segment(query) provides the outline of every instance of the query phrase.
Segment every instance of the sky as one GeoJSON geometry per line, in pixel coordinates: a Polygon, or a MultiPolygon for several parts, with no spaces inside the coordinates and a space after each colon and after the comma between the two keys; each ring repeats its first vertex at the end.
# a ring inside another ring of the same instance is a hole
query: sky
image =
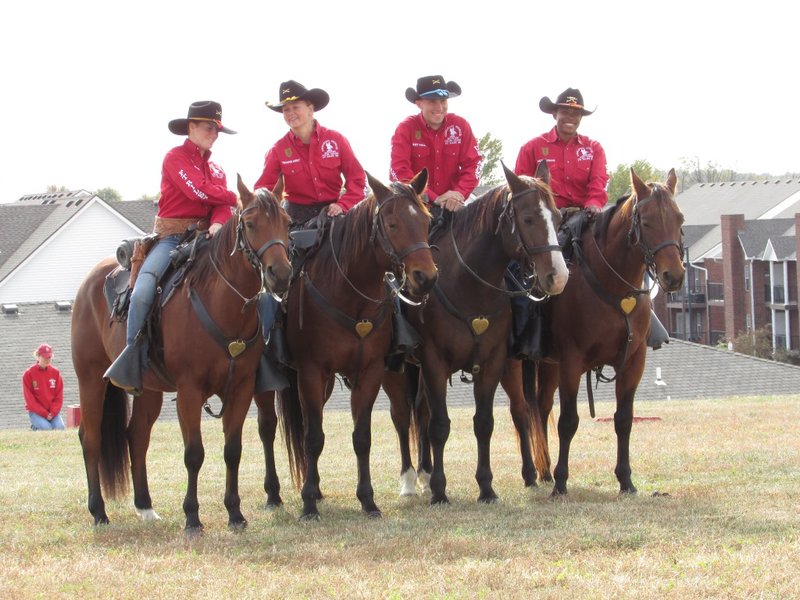
{"type": "Polygon", "coordinates": [[[93,191],[112,186],[127,201],[158,193],[163,155],[183,140],[167,131],[168,120],[185,117],[191,101],[212,99],[222,103],[224,124],[240,133],[219,138],[212,151],[234,190],[237,172],[250,187],[261,173],[265,151],[288,130],[281,116],[265,107],[264,101],[277,102],[280,82],[290,79],[329,91],[330,105],[315,115],[321,124],[345,134],[366,171],[388,182],[390,138],[400,120],[418,111],[403,94],[420,76],[438,74],[461,85],[462,95],[449,101],[449,111],[467,118],[478,138],[487,133],[503,142],[503,160],[512,168],[521,144],[553,127],[553,118],[537,109],[542,95],[553,99],[567,87],[578,87],[593,115],[584,117],[579,132],[602,142],[610,169],[642,159],[663,170],[689,163],[774,175],[800,171],[800,154],[794,145],[798,137],[797,10],[789,2],[649,1],[590,2],[583,0],[543,3],[533,0],[459,0],[240,2],[141,0],[137,2],[27,0],[3,3],[0,13],[4,27],[0,42],[0,106],[7,119],[0,145],[0,202],[11,202],[26,194],[43,193],[49,185],[93,191]]]}

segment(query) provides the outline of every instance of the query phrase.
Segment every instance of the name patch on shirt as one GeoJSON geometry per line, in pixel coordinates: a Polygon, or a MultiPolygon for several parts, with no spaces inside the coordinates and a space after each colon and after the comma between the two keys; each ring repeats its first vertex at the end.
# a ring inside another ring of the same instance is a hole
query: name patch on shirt
{"type": "Polygon", "coordinates": [[[580,147],[577,151],[577,161],[591,161],[593,158],[593,150],[589,147],[580,147]]]}
{"type": "Polygon", "coordinates": [[[460,145],[462,140],[462,131],[460,127],[456,125],[451,125],[447,127],[445,132],[445,136],[444,145],[460,145]]]}
{"type": "Polygon", "coordinates": [[[329,140],[324,140],[321,144],[321,149],[322,153],[321,155],[323,159],[334,158],[338,158],[340,155],[338,145],[334,140],[327,139],[329,140]]]}
{"type": "Polygon", "coordinates": [[[290,164],[299,163],[301,159],[297,158],[296,159],[281,161],[281,164],[287,165],[290,164]]]}

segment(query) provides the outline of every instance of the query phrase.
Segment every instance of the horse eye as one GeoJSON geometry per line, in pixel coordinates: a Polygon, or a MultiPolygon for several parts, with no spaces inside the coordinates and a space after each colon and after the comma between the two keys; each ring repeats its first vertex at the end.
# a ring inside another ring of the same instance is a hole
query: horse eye
{"type": "Polygon", "coordinates": [[[254,223],[253,225],[252,221],[245,221],[245,226],[249,229],[253,229],[254,227],[254,223]]]}

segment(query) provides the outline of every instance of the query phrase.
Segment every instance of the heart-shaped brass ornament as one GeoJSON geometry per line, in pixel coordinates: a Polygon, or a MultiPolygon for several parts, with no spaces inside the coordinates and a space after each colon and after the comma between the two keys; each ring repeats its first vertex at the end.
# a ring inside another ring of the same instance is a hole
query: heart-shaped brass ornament
{"type": "Polygon", "coordinates": [[[623,312],[627,315],[631,313],[634,309],[637,303],[636,297],[632,296],[624,297],[620,302],[620,306],[623,312]]]}
{"type": "Polygon", "coordinates": [[[357,335],[362,339],[368,335],[372,331],[373,327],[373,323],[367,320],[363,320],[356,323],[355,328],[357,335]]]}
{"type": "Polygon", "coordinates": [[[229,343],[228,346],[228,350],[231,357],[234,358],[244,352],[246,348],[246,343],[241,340],[237,340],[229,343]]]}
{"type": "Polygon", "coordinates": [[[484,317],[477,317],[472,320],[471,325],[473,330],[476,335],[482,335],[488,328],[489,324],[489,320],[484,317]]]}

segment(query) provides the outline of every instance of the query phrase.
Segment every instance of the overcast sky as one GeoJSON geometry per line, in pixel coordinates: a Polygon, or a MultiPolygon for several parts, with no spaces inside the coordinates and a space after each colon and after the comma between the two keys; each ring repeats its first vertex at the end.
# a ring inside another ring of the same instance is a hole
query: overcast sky
{"type": "Polygon", "coordinates": [[[566,87],[578,87],[595,114],[584,118],[580,131],[604,144],[610,168],[642,158],[659,168],[679,167],[682,158],[745,172],[780,174],[800,171],[798,139],[798,9],[789,2],[736,2],[664,1],[610,2],[510,0],[405,0],[401,2],[333,0],[189,2],[167,0],[126,2],[76,0],[3,2],[0,47],[1,104],[6,123],[0,149],[0,201],[9,202],[52,185],[93,190],[113,186],[126,200],[159,192],[161,160],[168,149],[182,141],[167,131],[168,120],[185,116],[191,101],[210,99],[222,102],[224,123],[240,134],[218,138],[213,157],[226,171],[233,190],[237,171],[251,186],[260,174],[266,150],[288,130],[280,115],[264,107],[264,101],[277,101],[279,84],[288,78],[330,92],[331,103],[316,115],[321,124],[345,134],[366,171],[388,181],[389,141],[398,122],[417,110],[403,96],[420,75],[439,74],[462,85],[463,95],[450,101],[450,111],[468,118],[477,137],[489,132],[504,143],[504,161],[513,167],[520,145],[553,126],[552,117],[539,111],[538,100],[545,95],[553,99],[566,87]]]}

